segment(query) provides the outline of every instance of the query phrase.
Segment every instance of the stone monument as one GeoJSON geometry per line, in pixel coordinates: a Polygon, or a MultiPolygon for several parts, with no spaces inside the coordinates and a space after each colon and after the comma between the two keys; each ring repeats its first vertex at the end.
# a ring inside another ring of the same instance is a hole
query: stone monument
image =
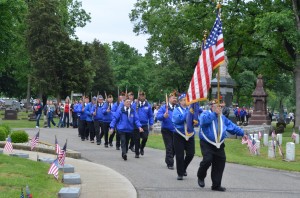
{"type": "Polygon", "coordinates": [[[6,109],[5,112],[5,114],[4,119],[7,120],[17,120],[17,111],[15,110],[10,109],[6,109]]]}
{"type": "Polygon", "coordinates": [[[295,144],[291,142],[288,142],[286,145],[286,160],[289,161],[295,161],[295,144]]]}
{"type": "Polygon", "coordinates": [[[256,87],[253,93],[252,92],[252,96],[254,100],[254,109],[252,114],[250,118],[249,119],[249,125],[260,125],[264,124],[271,125],[271,121],[268,115],[267,108],[267,94],[264,90],[263,83],[262,75],[258,75],[256,86],[256,87]]]}
{"type": "MultiPolygon", "coordinates": [[[[220,86],[220,92],[221,100],[225,102],[226,109],[227,108],[231,109],[230,110],[228,117],[233,123],[236,123],[236,118],[233,111],[232,107],[233,93],[233,89],[236,85],[235,81],[233,80],[228,72],[228,66],[227,68],[228,63],[228,59],[226,55],[225,58],[225,60],[223,64],[220,65],[220,82],[219,80],[220,86]]],[[[213,79],[212,79],[211,83],[212,91],[212,96],[213,98],[217,98],[218,86],[218,81],[217,77],[213,79]]]]}

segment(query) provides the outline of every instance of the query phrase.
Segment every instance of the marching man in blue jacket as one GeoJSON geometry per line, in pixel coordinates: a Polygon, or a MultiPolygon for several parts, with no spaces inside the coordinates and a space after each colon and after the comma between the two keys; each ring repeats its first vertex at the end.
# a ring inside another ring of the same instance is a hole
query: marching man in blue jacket
{"type": "Polygon", "coordinates": [[[194,133],[189,136],[187,136],[186,131],[187,130],[186,125],[186,120],[189,110],[186,104],[186,94],[183,94],[178,97],[179,105],[179,106],[174,109],[172,117],[172,121],[175,127],[176,132],[175,132],[173,136],[174,140],[174,146],[176,161],[177,174],[178,174],[177,180],[183,180],[183,176],[187,176],[187,174],[186,170],[188,166],[194,157],[195,151],[194,133]]]}
{"type": "Polygon", "coordinates": [[[172,114],[174,109],[177,105],[177,100],[176,93],[172,93],[169,95],[169,99],[170,100],[166,101],[166,105],[160,107],[160,108],[157,113],[157,119],[162,122],[161,129],[161,131],[163,138],[166,150],[165,162],[167,165],[168,169],[173,170],[174,168],[174,156],[175,154],[173,142],[173,133],[176,131],[174,126],[172,122],[172,114]]]}
{"type": "Polygon", "coordinates": [[[128,144],[132,133],[133,133],[135,125],[140,130],[138,131],[143,132],[143,129],[140,127],[142,126],[138,118],[138,116],[135,110],[136,109],[131,108],[131,102],[128,98],[124,101],[124,105],[122,108],[118,109],[114,116],[112,121],[110,124],[110,133],[112,133],[115,127],[117,128],[117,132],[119,133],[121,141],[122,155],[122,157],[126,162],[127,158],[128,144]]]}
{"type": "Polygon", "coordinates": [[[140,93],[139,91],[139,100],[135,106],[139,119],[143,129],[143,130],[142,134],[137,127],[134,130],[134,136],[135,154],[135,158],[139,158],[139,154],[144,155],[144,149],[148,138],[149,132],[149,128],[152,129],[154,122],[153,114],[151,106],[146,100],[146,96],[145,92],[141,91],[140,93]],[[140,139],[142,139],[141,143],[140,139]]]}
{"type": "Polygon", "coordinates": [[[207,170],[212,165],[211,172],[212,185],[211,189],[215,191],[226,191],[226,188],[221,186],[221,182],[226,160],[226,157],[224,149],[225,146],[224,141],[226,137],[226,131],[232,134],[236,134],[238,136],[244,136],[244,131],[233,123],[222,114],[222,110],[220,106],[217,106],[213,100],[210,105],[211,105],[211,110],[207,110],[201,114],[199,119],[200,123],[200,132],[199,130],[201,153],[202,151],[203,159],[197,172],[198,182],[199,186],[203,188],[205,184],[204,180],[207,174],[207,170]],[[220,116],[220,129],[218,129],[218,116],[220,116]]]}

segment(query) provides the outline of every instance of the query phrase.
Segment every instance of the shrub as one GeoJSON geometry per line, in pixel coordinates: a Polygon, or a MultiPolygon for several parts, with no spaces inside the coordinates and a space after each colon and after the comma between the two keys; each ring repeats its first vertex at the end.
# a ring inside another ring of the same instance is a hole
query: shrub
{"type": "Polygon", "coordinates": [[[24,130],[21,130],[17,131],[13,131],[11,134],[11,136],[12,142],[17,143],[29,142],[28,141],[28,135],[24,130]]]}
{"type": "Polygon", "coordinates": [[[5,141],[6,139],[6,133],[2,130],[0,130],[0,141],[5,141]]]}
{"type": "Polygon", "coordinates": [[[0,126],[0,131],[4,133],[6,139],[7,135],[8,137],[9,131],[8,133],[7,128],[1,125],[0,126]]]}
{"type": "Polygon", "coordinates": [[[6,124],[1,124],[0,127],[2,127],[6,128],[7,134],[8,136],[11,132],[11,130],[10,126],[9,126],[6,124]]]}

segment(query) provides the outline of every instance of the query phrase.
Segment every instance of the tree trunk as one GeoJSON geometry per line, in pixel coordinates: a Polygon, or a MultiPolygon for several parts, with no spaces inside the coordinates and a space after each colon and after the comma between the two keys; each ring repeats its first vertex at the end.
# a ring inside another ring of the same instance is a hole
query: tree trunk
{"type": "Polygon", "coordinates": [[[30,85],[31,81],[31,77],[32,76],[28,75],[28,79],[27,90],[27,94],[26,98],[27,102],[26,106],[26,110],[29,110],[30,98],[30,93],[31,83],[30,85]]]}
{"type": "Polygon", "coordinates": [[[296,96],[296,111],[294,116],[295,118],[295,129],[299,129],[299,133],[300,131],[299,127],[300,125],[300,55],[298,54],[297,53],[296,60],[296,68],[294,74],[295,78],[296,96]]]}

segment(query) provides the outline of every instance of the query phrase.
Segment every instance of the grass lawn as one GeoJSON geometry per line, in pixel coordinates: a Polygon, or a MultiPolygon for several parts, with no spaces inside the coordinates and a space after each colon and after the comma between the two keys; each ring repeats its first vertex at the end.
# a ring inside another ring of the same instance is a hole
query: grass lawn
{"type": "MultiPolygon", "coordinates": [[[[296,143],[295,147],[296,157],[295,156],[296,162],[289,162],[283,161],[281,156],[279,156],[277,148],[276,159],[268,159],[268,147],[261,147],[259,156],[255,156],[251,155],[246,145],[241,145],[241,140],[237,139],[226,139],[225,144],[225,149],[226,153],[227,161],[228,162],[247,165],[251,166],[264,167],[279,169],[283,170],[296,171],[300,172],[300,145],[296,143]]],[[[165,149],[163,141],[161,134],[156,134],[154,135],[150,135],[147,144],[148,147],[155,148],[163,150],[165,149]]],[[[283,140],[282,147],[284,154],[286,151],[285,147],[287,142],[292,142],[291,136],[292,132],[292,124],[288,125],[283,135],[283,140]]],[[[199,144],[199,139],[197,136],[195,140],[195,145],[196,155],[202,157],[199,144]]],[[[271,140],[270,136],[268,140],[271,140]]]]}
{"type": "Polygon", "coordinates": [[[58,182],[52,175],[47,174],[50,166],[49,164],[36,162],[31,160],[15,157],[8,156],[0,153],[0,198],[13,198],[20,197],[22,187],[25,195],[25,186],[28,185],[30,189],[31,194],[35,197],[50,198],[57,197],[57,194],[63,186],[60,179],[61,175],[60,174],[58,182]]]}
{"type": "MultiPolygon", "coordinates": [[[[28,115],[32,113],[30,110],[27,114],[25,111],[18,112],[18,120],[4,120],[1,118],[4,118],[4,111],[0,111],[0,115],[1,119],[0,118],[0,124],[5,124],[11,127],[12,128],[35,128],[36,124],[36,121],[29,121],[28,119],[28,115]]],[[[44,125],[43,115],[42,114],[40,121],[40,127],[43,127],[44,125]]],[[[54,122],[57,124],[59,120],[57,119],[59,118],[54,118],[54,122]]]]}

